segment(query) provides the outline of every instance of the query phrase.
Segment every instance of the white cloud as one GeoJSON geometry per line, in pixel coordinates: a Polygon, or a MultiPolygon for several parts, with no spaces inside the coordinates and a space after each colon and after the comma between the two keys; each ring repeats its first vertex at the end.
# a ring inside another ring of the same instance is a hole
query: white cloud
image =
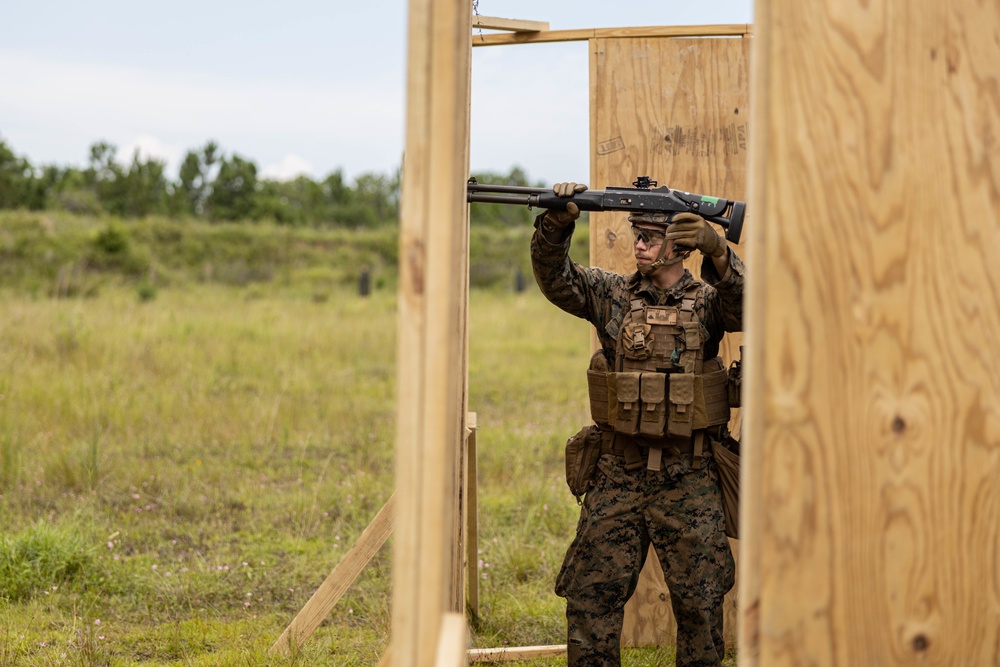
{"type": "Polygon", "coordinates": [[[311,175],[314,170],[313,164],[298,155],[292,154],[285,154],[278,163],[271,164],[263,168],[260,173],[260,177],[274,180],[285,181],[291,180],[301,175],[311,175]]]}

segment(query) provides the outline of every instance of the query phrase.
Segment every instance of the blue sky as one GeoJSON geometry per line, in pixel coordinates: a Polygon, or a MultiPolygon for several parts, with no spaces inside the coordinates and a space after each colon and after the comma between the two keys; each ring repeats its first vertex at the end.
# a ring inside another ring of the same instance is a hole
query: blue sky
{"type": "MultiPolygon", "coordinates": [[[[135,149],[166,160],[172,174],[184,153],[215,139],[226,154],[235,153],[254,161],[266,176],[289,177],[300,171],[318,179],[339,168],[351,179],[364,172],[390,173],[400,165],[404,143],[407,1],[286,0],[282,2],[185,0],[163,3],[117,0],[6,2],[0,16],[4,34],[0,49],[0,139],[34,164],[85,165],[90,144],[103,139],[119,147],[119,158],[130,158],[135,149]]],[[[588,62],[585,42],[475,48],[473,54],[471,165],[473,171],[505,171],[519,165],[533,180],[586,182],[589,173],[588,62]]],[[[669,0],[549,0],[477,0],[479,15],[549,22],[551,30],[632,26],[752,23],[752,0],[706,0],[682,3],[669,0]]]]}

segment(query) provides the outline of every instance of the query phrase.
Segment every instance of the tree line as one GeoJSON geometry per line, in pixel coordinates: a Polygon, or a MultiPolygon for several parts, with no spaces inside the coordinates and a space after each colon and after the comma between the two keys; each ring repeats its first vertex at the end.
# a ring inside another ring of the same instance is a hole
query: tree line
{"type": "MultiPolygon", "coordinates": [[[[400,171],[390,174],[364,173],[348,183],[339,169],[318,181],[304,175],[286,181],[260,177],[257,164],[237,153],[225,153],[215,141],[208,141],[203,147],[187,151],[174,180],[167,176],[165,162],[153,157],[144,158],[136,151],[129,162],[120,161],[117,146],[101,140],[90,147],[86,168],[34,165],[0,139],[0,209],[58,210],[91,215],[113,215],[125,219],[157,215],[171,218],[237,222],[268,221],[291,226],[367,228],[398,223],[400,192],[400,171]]],[[[477,204],[471,208],[471,224],[511,226],[524,224],[532,215],[524,208],[495,204],[477,204]]],[[[514,166],[508,174],[487,172],[474,175],[481,183],[532,186],[523,170],[514,166]]]]}

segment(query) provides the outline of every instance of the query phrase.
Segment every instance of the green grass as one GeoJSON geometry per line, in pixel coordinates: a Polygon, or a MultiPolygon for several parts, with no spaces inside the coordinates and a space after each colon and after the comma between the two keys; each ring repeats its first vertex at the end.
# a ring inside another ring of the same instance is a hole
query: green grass
{"type": "MultiPolygon", "coordinates": [[[[0,252],[7,252],[0,291],[4,310],[0,331],[0,666],[375,665],[390,636],[391,538],[300,651],[280,658],[266,652],[392,493],[395,404],[396,293],[384,284],[367,299],[358,297],[344,267],[304,250],[273,265],[270,279],[249,283],[205,278],[204,265],[172,261],[185,238],[240,235],[270,247],[265,229],[184,229],[172,241],[155,220],[129,228],[127,246],[159,271],[130,277],[127,262],[69,277],[95,289],[53,290],[60,266],[71,265],[105,227],[105,221],[42,220],[23,216],[0,220],[0,252]],[[136,241],[147,234],[164,236],[159,247],[136,241]]],[[[584,376],[589,346],[588,326],[550,306],[534,288],[523,291],[473,289],[470,299],[469,406],[479,417],[480,614],[470,637],[475,647],[564,644],[564,602],[552,593],[553,580],[575,527],[578,508],[565,486],[562,453],[566,438],[588,420],[584,376]]],[[[477,240],[476,261],[494,267],[515,232],[495,230],[477,240]]],[[[627,650],[625,665],[660,665],[670,657],[663,649],[627,650]]],[[[326,244],[322,233],[306,231],[293,244],[326,244]]],[[[121,253],[120,239],[103,238],[104,250],[121,253]]],[[[538,659],[521,665],[557,665],[563,661],[538,659]]]]}
{"type": "MultiPolygon", "coordinates": [[[[106,288],[97,299],[41,299],[5,292],[5,318],[0,333],[0,512],[5,517],[0,555],[0,665],[291,664],[267,656],[266,651],[386,500],[393,488],[395,296],[382,291],[365,300],[344,289],[325,302],[276,289],[255,294],[227,287],[198,286],[183,290],[163,289],[154,301],[141,301],[128,287],[106,288]]],[[[473,292],[470,310],[470,407],[479,414],[481,521],[481,620],[474,640],[481,646],[561,643],[562,603],[550,587],[575,522],[575,504],[562,482],[561,448],[567,433],[585,417],[585,398],[579,376],[586,362],[587,331],[533,293],[473,292]]],[[[374,665],[389,636],[389,549],[376,557],[297,658],[305,664],[374,665]]]]}

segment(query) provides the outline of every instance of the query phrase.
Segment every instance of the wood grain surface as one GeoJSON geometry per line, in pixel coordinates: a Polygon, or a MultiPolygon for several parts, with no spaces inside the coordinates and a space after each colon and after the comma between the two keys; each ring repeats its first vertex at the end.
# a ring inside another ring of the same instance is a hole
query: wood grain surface
{"type": "Polygon", "coordinates": [[[1000,666],[1000,224],[1000,3],[975,0],[858,2],[762,0],[756,3],[751,183],[755,217],[749,228],[752,275],[748,309],[743,496],[742,667],[900,665],[1000,666]]]}
{"type": "Polygon", "coordinates": [[[471,43],[471,6],[460,0],[411,0],[409,5],[406,138],[401,197],[397,356],[396,492],[398,517],[393,548],[392,650],[390,660],[393,667],[430,667],[436,663],[437,640],[444,624],[452,624],[447,615],[463,598],[461,567],[463,557],[460,486],[465,434],[467,366],[468,207],[464,199],[468,168],[471,43]]]}
{"type": "MultiPolygon", "coordinates": [[[[637,176],[646,175],[674,189],[745,201],[749,158],[749,38],[717,38],[640,37],[591,39],[591,102],[592,188],[601,189],[607,186],[630,186],[637,176]]],[[[677,630],[661,568],[651,550],[636,592],[626,607],[622,644],[637,646],[674,644],[677,630]]],[[[591,264],[623,273],[635,272],[632,238],[625,213],[591,213],[591,264]]],[[[736,642],[736,599],[734,590],[726,599],[726,637],[730,646],[736,642]]],[[[737,356],[742,334],[727,335],[721,352],[727,363],[737,356]]],[[[700,253],[686,263],[697,277],[700,265],[700,253]]],[[[753,225],[753,206],[748,204],[747,227],[753,225]]],[[[739,415],[730,426],[739,433],[739,415]]],[[[733,247],[743,257],[742,245],[733,247]]]]}

